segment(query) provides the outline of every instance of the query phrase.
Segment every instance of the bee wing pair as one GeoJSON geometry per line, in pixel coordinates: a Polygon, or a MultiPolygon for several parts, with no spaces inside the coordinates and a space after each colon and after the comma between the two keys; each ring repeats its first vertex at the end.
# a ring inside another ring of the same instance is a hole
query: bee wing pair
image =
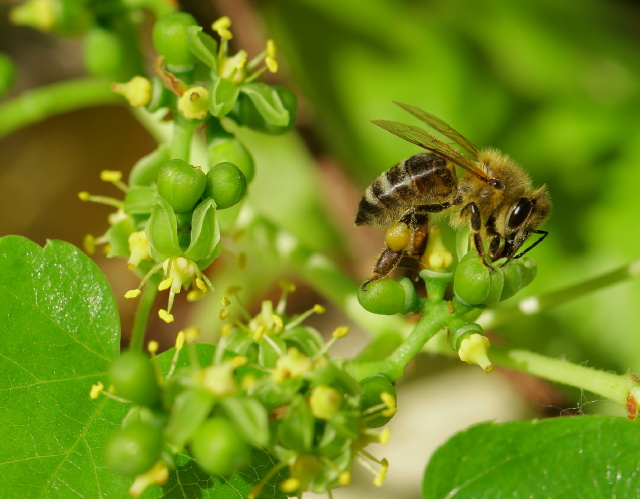
{"type": "MultiPolygon", "coordinates": [[[[373,123],[403,139],[441,156],[471,173],[486,183],[494,184],[498,181],[490,175],[476,163],[472,161],[447,144],[439,140],[422,128],[394,121],[384,120],[372,120],[373,123]]],[[[452,140],[470,154],[475,160],[478,156],[478,150],[476,146],[442,120],[431,114],[417,107],[393,101],[398,105],[422,121],[427,125],[452,140]]]]}

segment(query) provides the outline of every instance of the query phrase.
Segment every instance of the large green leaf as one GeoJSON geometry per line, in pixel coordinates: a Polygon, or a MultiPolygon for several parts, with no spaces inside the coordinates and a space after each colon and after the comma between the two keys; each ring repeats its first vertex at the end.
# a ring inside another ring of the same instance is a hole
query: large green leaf
{"type": "Polygon", "coordinates": [[[465,498],[492,497],[534,497],[538,498],[575,497],[640,497],[640,484],[638,448],[640,429],[636,423],[621,418],[581,416],[501,424],[483,423],[456,435],[435,453],[425,472],[422,498],[427,499],[450,497],[465,498]]]}
{"type": "Polygon", "coordinates": [[[94,497],[124,497],[127,484],[103,465],[102,448],[107,437],[119,422],[127,408],[104,398],[90,400],[88,394],[93,383],[104,378],[106,367],[119,350],[120,330],[115,300],[105,278],[91,260],[75,247],[61,241],[51,241],[43,248],[23,237],[9,236],[0,240],[0,497],[94,497]]]}

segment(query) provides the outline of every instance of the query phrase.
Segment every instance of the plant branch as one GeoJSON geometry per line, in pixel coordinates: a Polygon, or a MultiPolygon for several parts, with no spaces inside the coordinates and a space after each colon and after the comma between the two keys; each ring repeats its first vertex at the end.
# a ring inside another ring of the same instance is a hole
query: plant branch
{"type": "Polygon", "coordinates": [[[0,106],[0,138],[28,125],[39,122],[56,115],[83,108],[100,105],[122,103],[122,98],[110,91],[110,82],[93,78],[85,78],[57,83],[27,91],[0,106]]]}
{"type": "Polygon", "coordinates": [[[484,312],[477,322],[484,328],[493,328],[528,315],[532,315],[581,297],[590,293],[621,282],[628,279],[640,276],[640,260],[635,260],[622,267],[596,277],[562,289],[548,293],[523,299],[516,303],[508,306],[500,307],[484,312]]]}

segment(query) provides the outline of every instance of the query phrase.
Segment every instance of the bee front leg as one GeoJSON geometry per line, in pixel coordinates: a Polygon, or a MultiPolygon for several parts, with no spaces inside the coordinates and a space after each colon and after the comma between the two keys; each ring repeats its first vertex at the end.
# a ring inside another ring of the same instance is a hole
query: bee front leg
{"type": "Polygon", "coordinates": [[[474,247],[476,251],[481,258],[483,263],[491,272],[495,269],[487,262],[481,235],[482,226],[481,215],[479,210],[475,202],[471,202],[460,211],[463,216],[469,215],[470,224],[472,233],[474,247]]]}

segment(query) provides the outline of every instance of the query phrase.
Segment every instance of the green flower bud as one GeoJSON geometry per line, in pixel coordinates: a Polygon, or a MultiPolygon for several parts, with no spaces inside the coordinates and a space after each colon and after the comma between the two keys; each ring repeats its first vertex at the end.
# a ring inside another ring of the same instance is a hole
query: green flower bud
{"type": "Polygon", "coordinates": [[[154,45],[158,54],[164,57],[166,66],[170,71],[183,72],[191,70],[196,63],[196,59],[189,47],[187,40],[187,27],[198,25],[194,17],[187,13],[179,12],[167,15],[157,20],[154,26],[152,36],[154,45]]]}
{"type": "Polygon", "coordinates": [[[162,436],[159,428],[151,424],[137,421],[117,430],[107,442],[105,449],[105,461],[108,466],[129,477],[134,477],[147,471],[159,460],[162,447],[162,436]]]}
{"type": "Polygon", "coordinates": [[[115,389],[116,395],[141,405],[152,406],[159,401],[160,391],[153,366],[150,361],[149,357],[141,352],[131,350],[123,353],[113,361],[108,371],[110,382],[115,389]]]}
{"type": "Polygon", "coordinates": [[[206,187],[204,190],[205,196],[210,197],[215,201],[218,209],[223,209],[228,208],[234,205],[242,199],[246,193],[247,183],[242,171],[234,164],[229,162],[223,162],[212,167],[206,175],[206,187]]]}
{"type": "Polygon", "coordinates": [[[214,137],[208,141],[209,164],[212,166],[225,162],[231,163],[237,166],[245,177],[247,185],[253,180],[255,168],[253,157],[244,144],[231,135],[227,137],[214,137]]]}
{"type": "Polygon", "coordinates": [[[204,422],[196,431],[191,442],[191,450],[196,460],[206,472],[217,475],[229,475],[247,463],[249,456],[249,447],[233,424],[225,418],[215,417],[204,422]]]}
{"type": "Polygon", "coordinates": [[[185,213],[191,211],[204,192],[207,181],[205,175],[201,169],[193,167],[184,161],[179,159],[173,159],[164,164],[159,171],[157,181],[158,193],[172,206],[176,213],[185,213]]]}
{"type": "Polygon", "coordinates": [[[454,292],[463,302],[472,306],[483,306],[493,304],[499,302],[504,284],[504,275],[501,268],[495,268],[490,272],[476,253],[470,250],[459,262],[454,275],[454,292]]]}
{"type": "Polygon", "coordinates": [[[376,314],[385,315],[391,315],[404,313],[406,306],[406,292],[404,286],[395,280],[388,278],[385,278],[369,283],[365,289],[358,288],[357,297],[361,306],[368,311],[376,314]]]}
{"type": "Polygon", "coordinates": [[[122,70],[126,59],[125,54],[125,49],[121,39],[115,32],[99,27],[93,27],[86,35],[84,41],[83,54],[85,66],[90,74],[96,76],[114,77],[118,80],[122,70]]]}
{"type": "Polygon", "coordinates": [[[377,416],[365,419],[367,426],[371,428],[376,428],[384,425],[389,422],[395,413],[395,403],[397,400],[397,394],[394,386],[389,377],[381,373],[368,376],[359,382],[362,389],[361,406],[362,413],[371,408],[383,404],[386,406],[375,412],[377,416]],[[387,393],[391,399],[381,394],[387,393]]]}

